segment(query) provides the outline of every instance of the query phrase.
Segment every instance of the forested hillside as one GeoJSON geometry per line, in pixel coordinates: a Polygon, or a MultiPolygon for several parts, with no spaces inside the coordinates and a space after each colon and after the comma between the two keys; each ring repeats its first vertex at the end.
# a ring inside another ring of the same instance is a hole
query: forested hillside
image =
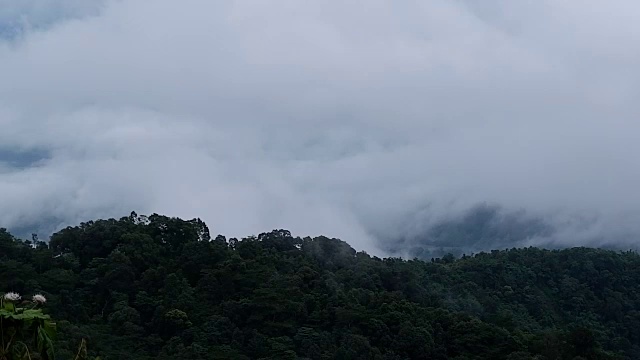
{"type": "Polygon", "coordinates": [[[43,293],[48,300],[43,310],[58,321],[57,359],[74,359],[81,340],[86,338],[89,358],[100,356],[102,360],[131,359],[358,359],[640,359],[640,257],[637,253],[578,248],[551,251],[534,248],[495,251],[457,258],[450,256],[426,261],[376,258],[355,250],[343,241],[323,237],[294,239],[287,230],[279,230],[240,240],[211,237],[205,224],[197,219],[188,221],[157,215],[147,217],[134,214],[120,219],[99,220],[64,229],[51,237],[50,243],[17,240],[5,230],[0,231],[0,290],[24,294],[43,293]]]}

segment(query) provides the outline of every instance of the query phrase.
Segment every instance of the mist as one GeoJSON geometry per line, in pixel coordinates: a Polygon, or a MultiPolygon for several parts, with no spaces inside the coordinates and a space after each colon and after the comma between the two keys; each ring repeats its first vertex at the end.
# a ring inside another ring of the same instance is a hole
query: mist
{"type": "Polygon", "coordinates": [[[355,248],[377,254],[410,254],[396,245],[433,240],[433,228],[458,221],[485,204],[497,209],[494,216],[530,229],[499,243],[474,243],[473,249],[512,243],[518,246],[635,246],[640,230],[639,143],[639,115],[640,4],[633,1],[418,1],[274,2],[224,1],[60,0],[56,11],[48,11],[44,1],[0,2],[0,227],[44,234],[91,219],[126,216],[131,211],[203,219],[214,233],[241,237],[283,227],[296,235],[324,235],[342,238],[355,248]],[[541,227],[526,227],[532,221],[541,227]]]}

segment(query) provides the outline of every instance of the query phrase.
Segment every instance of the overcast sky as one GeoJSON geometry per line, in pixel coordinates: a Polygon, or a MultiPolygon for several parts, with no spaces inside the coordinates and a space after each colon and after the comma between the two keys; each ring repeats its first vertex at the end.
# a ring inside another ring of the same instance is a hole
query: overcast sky
{"type": "Polygon", "coordinates": [[[566,222],[576,218],[594,219],[588,231],[640,235],[640,121],[640,3],[632,0],[363,1],[56,0],[0,0],[0,226],[11,228],[36,226],[44,220],[56,227],[99,217],[121,217],[132,211],[204,219],[213,233],[239,237],[283,227],[299,235],[339,236],[357,248],[374,252],[380,237],[421,227],[415,224],[456,214],[480,202],[489,202],[566,222]]]}

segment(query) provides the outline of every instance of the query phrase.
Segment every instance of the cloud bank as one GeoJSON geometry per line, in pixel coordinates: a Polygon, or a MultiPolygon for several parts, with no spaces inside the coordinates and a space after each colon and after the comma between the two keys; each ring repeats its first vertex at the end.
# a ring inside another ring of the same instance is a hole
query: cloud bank
{"type": "Polygon", "coordinates": [[[640,5],[633,1],[412,1],[400,2],[376,0],[335,2],[282,0],[277,2],[172,0],[59,1],[54,13],[41,0],[0,2],[0,206],[0,226],[15,228],[37,227],[44,232],[92,218],[126,215],[131,211],[203,218],[214,233],[241,236],[284,227],[299,235],[322,234],[343,238],[359,249],[381,252],[380,242],[399,234],[413,236],[441,220],[459,215],[479,203],[489,202],[510,210],[523,210],[558,226],[557,239],[571,245],[592,239],[613,238],[632,243],[640,232],[637,216],[640,211],[639,121],[640,25],[636,18],[640,5]],[[19,20],[29,22],[17,38],[6,31],[19,20]]]}

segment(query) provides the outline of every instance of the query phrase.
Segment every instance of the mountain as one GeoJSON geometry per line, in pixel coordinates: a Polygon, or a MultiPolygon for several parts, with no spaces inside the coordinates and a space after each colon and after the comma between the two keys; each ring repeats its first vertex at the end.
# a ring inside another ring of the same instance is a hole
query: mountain
{"type": "MultiPolygon", "coordinates": [[[[92,358],[111,359],[458,359],[640,359],[640,256],[636,252],[583,248],[547,250],[531,247],[478,253],[458,258],[450,254],[427,261],[373,257],[357,251],[341,240],[324,237],[296,238],[284,229],[239,239],[211,236],[209,228],[199,219],[185,220],[154,214],[147,217],[133,213],[125,218],[90,221],[55,233],[49,243],[18,240],[4,229],[0,231],[0,289],[27,295],[41,292],[48,300],[44,310],[58,321],[58,337],[55,343],[58,359],[92,358]],[[88,351],[86,358],[77,348],[84,338],[88,351]]],[[[464,218],[464,224],[445,223],[428,233],[434,245],[460,245],[469,240],[488,245],[498,244],[507,233],[525,237],[529,233],[492,223],[496,215],[488,208],[464,218]]],[[[544,232],[545,227],[537,222],[517,221],[534,233],[544,232]]]]}
{"type": "Polygon", "coordinates": [[[571,225],[552,223],[549,219],[531,215],[524,211],[509,211],[497,205],[479,204],[455,216],[451,216],[435,221],[424,221],[417,226],[413,225],[407,227],[415,229],[396,237],[385,235],[380,237],[380,245],[386,253],[397,256],[427,260],[449,254],[459,257],[465,254],[472,254],[485,251],[535,246],[551,249],[566,248],[568,244],[587,244],[612,250],[637,250],[637,246],[630,239],[634,236],[626,233],[618,234],[607,234],[589,233],[588,229],[596,221],[592,218],[571,218],[571,225]]]}

